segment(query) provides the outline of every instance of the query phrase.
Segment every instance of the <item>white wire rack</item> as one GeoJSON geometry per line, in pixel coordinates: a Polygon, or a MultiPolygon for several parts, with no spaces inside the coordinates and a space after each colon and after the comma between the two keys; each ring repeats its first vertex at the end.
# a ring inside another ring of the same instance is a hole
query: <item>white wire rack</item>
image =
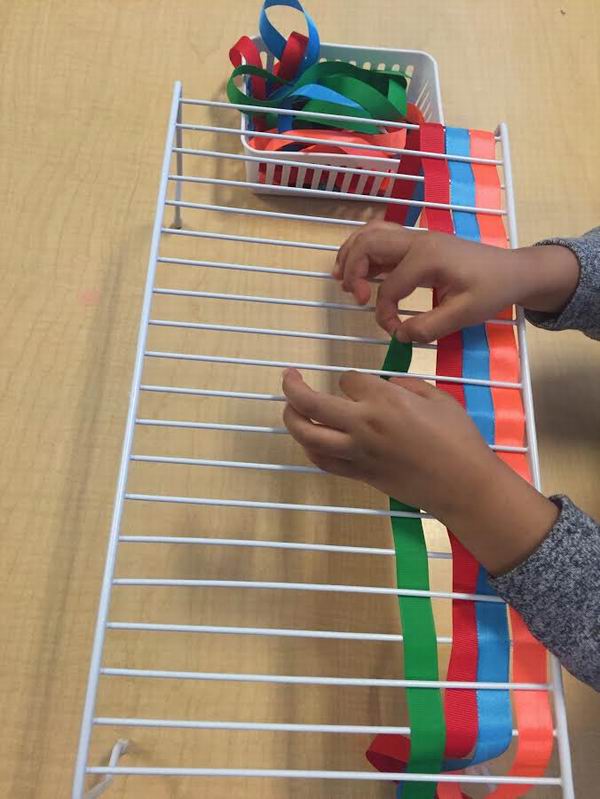
{"type": "MultiPolygon", "coordinates": [[[[73,785],[73,799],[99,797],[117,777],[127,787],[127,796],[147,795],[148,778],[210,778],[205,796],[221,796],[216,778],[306,779],[314,796],[316,780],[346,780],[345,795],[365,797],[366,784],[397,780],[463,782],[476,792],[490,783],[527,783],[570,799],[574,794],[560,666],[551,659],[552,684],[421,682],[399,678],[402,637],[398,632],[396,595],[430,596],[435,602],[441,658],[452,640],[442,621],[452,599],[500,602],[498,598],[449,591],[449,554],[437,525],[427,514],[393,513],[368,488],[332,477],[302,462],[280,421],[279,369],[291,365],[308,371],[322,386],[349,367],[375,375],[393,374],[376,368],[387,343],[374,324],[372,309],[344,302],[330,278],[331,257],[345,236],[382,202],[406,202],[352,194],[346,204],[315,175],[311,188],[304,187],[306,162],[276,161],[283,169],[299,168],[294,192],[321,203],[286,205],[284,186],[279,203],[252,194],[240,168],[248,156],[239,155],[241,127],[223,125],[215,116],[239,113],[226,103],[184,98],[177,82],[171,105],[116,494],[73,785]],[[552,694],[558,755],[554,775],[539,778],[471,773],[464,775],[383,774],[370,771],[361,756],[370,734],[411,732],[400,724],[403,688],[430,687],[547,690],[552,694]],[[394,588],[388,521],[392,515],[421,515],[428,536],[432,591],[411,591],[394,588]],[[346,692],[325,701],[309,692],[324,687],[346,692]],[[334,559],[348,582],[330,579],[334,559]],[[275,229],[293,231],[292,238],[264,236],[275,229]],[[130,742],[118,738],[122,727],[132,731],[130,742]],[[190,228],[182,228],[182,209],[190,215],[190,228]],[[323,662],[335,673],[316,674],[323,662]],[[274,707],[286,721],[269,719],[274,707]],[[307,708],[319,721],[305,721],[307,708]],[[172,208],[173,227],[164,219],[172,208]]],[[[520,383],[505,384],[434,375],[435,344],[417,348],[413,372],[426,379],[511,387],[523,391],[528,446],[496,449],[527,451],[536,487],[540,480],[524,322],[520,311],[516,323],[522,366],[520,383]]],[[[504,123],[496,131],[505,190],[505,210],[467,209],[505,215],[512,247],[517,245],[508,133],[504,123]]],[[[428,306],[418,295],[401,313],[414,314],[428,306]]]]}

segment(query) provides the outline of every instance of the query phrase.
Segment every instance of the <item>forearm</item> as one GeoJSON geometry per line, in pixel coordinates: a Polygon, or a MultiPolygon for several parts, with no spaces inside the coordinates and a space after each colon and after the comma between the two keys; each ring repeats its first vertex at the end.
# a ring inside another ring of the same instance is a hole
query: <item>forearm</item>
{"type": "Polygon", "coordinates": [[[600,339],[600,228],[595,228],[579,238],[551,239],[538,243],[542,246],[526,249],[530,251],[537,250],[539,254],[534,259],[537,263],[536,271],[542,288],[546,280],[557,289],[559,301],[553,305],[552,296],[545,298],[541,296],[542,303],[536,302],[536,297],[531,298],[525,297],[518,302],[526,308],[526,318],[534,325],[551,330],[573,329],[578,330],[595,339],[600,339]],[[561,283],[563,283],[565,294],[572,279],[572,268],[576,261],[579,274],[570,294],[566,294],[560,303],[561,283]],[[564,265],[564,274],[562,280],[560,275],[561,261],[564,265]],[[548,265],[548,274],[544,270],[544,264],[548,265]],[[544,299],[550,300],[546,305],[544,299]]]}
{"type": "Polygon", "coordinates": [[[480,462],[470,477],[468,487],[442,506],[433,510],[437,517],[458,536],[463,544],[492,575],[503,574],[522,562],[539,546],[553,526],[558,515],[557,506],[541,494],[490,452],[488,463],[480,462]]]}
{"type": "Polygon", "coordinates": [[[577,677],[600,691],[600,525],[564,497],[546,498],[506,467],[484,477],[480,484],[473,483],[470,501],[446,510],[442,519],[489,572],[491,585],[521,615],[533,634],[577,677]]]}
{"type": "Polygon", "coordinates": [[[545,314],[559,314],[569,302],[576,291],[580,276],[580,268],[577,258],[571,250],[559,245],[538,246],[528,247],[515,251],[517,258],[517,269],[521,263],[522,277],[519,281],[519,290],[516,302],[529,310],[545,314]]]}

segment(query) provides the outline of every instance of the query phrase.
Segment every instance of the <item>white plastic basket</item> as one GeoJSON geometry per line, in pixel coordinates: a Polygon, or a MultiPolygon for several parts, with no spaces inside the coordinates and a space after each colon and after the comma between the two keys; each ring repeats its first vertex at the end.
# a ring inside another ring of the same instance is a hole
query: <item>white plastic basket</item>
{"type": "MultiPolygon", "coordinates": [[[[340,167],[355,169],[366,169],[393,174],[397,172],[399,160],[390,158],[384,162],[380,159],[343,154],[288,152],[269,151],[269,161],[254,160],[246,162],[246,178],[249,183],[265,185],[254,189],[258,193],[280,193],[278,186],[307,186],[332,190],[339,189],[341,195],[352,193],[374,196],[389,196],[393,182],[388,180],[382,188],[383,177],[369,181],[366,176],[362,176],[351,185],[353,173],[340,171],[340,167]],[[272,161],[292,159],[296,162],[323,163],[323,169],[312,169],[308,177],[306,169],[287,166],[277,167],[272,161]]],[[[339,60],[369,69],[403,70],[409,77],[407,100],[419,108],[427,121],[444,123],[437,61],[429,54],[423,51],[368,47],[321,43],[321,60],[339,60]]],[[[249,136],[241,136],[245,155],[259,159],[265,153],[251,145],[249,136]]],[[[255,36],[253,40],[260,52],[266,54],[267,68],[273,69],[273,57],[267,51],[260,36],[255,36]]],[[[242,129],[247,131],[247,117],[242,113],[242,129]]]]}

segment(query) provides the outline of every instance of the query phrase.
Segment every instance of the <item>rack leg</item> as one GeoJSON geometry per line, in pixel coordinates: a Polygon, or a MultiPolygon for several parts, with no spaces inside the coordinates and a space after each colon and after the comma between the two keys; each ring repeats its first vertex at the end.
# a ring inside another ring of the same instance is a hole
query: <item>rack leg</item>
{"type": "MultiPolygon", "coordinates": [[[[96,799],[102,795],[108,788],[114,779],[114,775],[107,774],[103,776],[101,780],[86,793],[84,799],[96,799]]],[[[126,739],[119,739],[114,745],[109,759],[108,766],[112,768],[117,765],[120,758],[127,750],[129,743],[126,739]]]]}
{"type": "MultiPolygon", "coordinates": [[[[176,148],[179,150],[182,148],[182,138],[183,140],[182,130],[179,126],[182,120],[182,105],[179,101],[177,113],[177,125],[175,129],[175,136],[176,148]]],[[[174,215],[172,227],[176,229],[182,229],[182,214],[180,205],[175,205],[174,210],[174,215]]],[[[183,154],[178,151],[176,154],[176,173],[179,178],[183,175],[183,154]]],[[[182,192],[183,182],[179,180],[175,182],[175,200],[179,203],[182,199],[182,192]]]]}

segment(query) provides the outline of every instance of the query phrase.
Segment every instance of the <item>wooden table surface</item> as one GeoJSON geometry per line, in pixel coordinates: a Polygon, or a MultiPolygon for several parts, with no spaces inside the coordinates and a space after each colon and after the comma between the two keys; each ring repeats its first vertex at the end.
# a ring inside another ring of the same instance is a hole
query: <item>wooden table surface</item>
{"type": "MultiPolygon", "coordinates": [[[[200,0],[51,0],[1,4],[2,39],[0,159],[5,212],[0,216],[3,282],[1,305],[2,468],[0,498],[3,566],[0,691],[3,720],[0,730],[0,795],[14,799],[65,799],[70,789],[124,421],[167,115],[173,80],[181,79],[189,96],[220,98],[228,68],[227,49],[240,34],[255,30],[259,1],[223,0],[214,6],[200,0]]],[[[600,222],[599,56],[600,8],[587,0],[404,2],[377,0],[372,4],[332,0],[310,3],[324,40],[427,50],[438,58],[446,119],[454,124],[491,129],[506,119],[511,131],[520,236],[524,244],[550,234],[577,234],[600,222]]],[[[529,331],[545,490],[565,493],[600,518],[598,429],[600,421],[600,347],[577,333],[555,335],[529,331]]],[[[287,693],[231,685],[175,690],[172,683],[117,682],[101,713],[114,713],[117,701],[131,702],[131,715],[152,716],[169,707],[172,716],[369,723],[395,723],[393,703],[361,689],[294,688],[287,693]]],[[[306,599],[297,602],[206,594],[204,604],[183,588],[181,594],[155,592],[149,611],[143,592],[115,600],[114,617],[131,618],[146,611],[156,621],[170,621],[188,611],[197,623],[247,624],[367,629],[379,613],[378,629],[394,629],[394,607],[370,601],[306,599]]],[[[177,642],[168,636],[149,645],[115,640],[113,666],[133,655],[154,668],[290,672],[300,658],[305,673],[352,673],[354,658],[364,671],[386,675],[382,652],[294,642],[285,649],[219,640],[177,642]]],[[[182,764],[261,765],[274,758],[288,767],[355,768],[364,741],[319,740],[310,750],[299,740],[196,734],[169,737],[134,736],[133,760],[159,766],[170,754],[182,764]]],[[[160,780],[118,782],[109,795],[117,797],[224,797],[233,792],[274,797],[390,796],[389,786],[303,783],[197,783],[160,780]]],[[[207,576],[277,578],[338,582],[361,577],[358,562],[266,555],[262,561],[253,551],[245,558],[212,554],[199,563],[207,576]]],[[[593,797],[600,777],[600,699],[567,675],[566,685],[578,797],[593,797]]],[[[203,515],[187,510],[177,519],[178,531],[199,535],[206,527],[231,536],[264,523],[247,514],[203,515]]],[[[206,496],[253,495],[255,477],[222,477],[206,470],[200,484],[206,496]]],[[[183,467],[183,472],[154,471],[147,479],[157,491],[198,493],[198,473],[183,467]]],[[[361,487],[329,483],[313,490],[317,500],[378,503],[361,487]]],[[[125,553],[122,574],[166,576],[140,548],[125,553]]],[[[261,284],[223,275],[194,281],[193,286],[255,291],[261,284]]],[[[159,512],[138,511],[127,518],[135,533],[165,531],[159,512]]],[[[197,553],[166,555],[171,576],[195,576],[197,553]]],[[[331,523],[325,533],[338,544],[365,541],[360,526],[331,523]]],[[[181,437],[172,446],[181,454],[218,451],[218,440],[181,437]]],[[[273,354],[265,342],[233,344],[232,354],[273,354]]],[[[109,730],[93,747],[95,763],[105,757],[115,734],[109,730]]],[[[280,326],[289,318],[278,309],[261,312],[261,324],[280,326]]],[[[301,458],[288,443],[272,446],[269,457],[301,458]]],[[[177,379],[177,367],[156,367],[152,379],[177,379]]],[[[294,519],[281,517],[299,541],[308,530],[294,519]]],[[[320,325],[321,318],[294,311],[294,323],[320,325]]],[[[390,559],[365,581],[389,579],[390,559]]],[[[202,413],[225,415],[224,404],[212,400],[202,413]]],[[[302,501],[305,489],[295,480],[287,492],[302,501]]],[[[189,418],[195,407],[183,398],[179,418],[189,418]]],[[[238,229],[250,233],[266,228],[241,221],[238,229]]],[[[333,355],[341,362],[354,355],[339,348],[333,355]]],[[[326,255],[310,262],[328,269],[326,255]]],[[[385,543],[383,526],[372,537],[385,543]]],[[[207,243],[203,258],[219,250],[207,243]]],[[[539,790],[535,795],[549,798],[557,792],[539,790]]],[[[298,347],[303,356],[323,353],[298,347]]],[[[147,411],[161,413],[160,400],[147,411]]]]}

